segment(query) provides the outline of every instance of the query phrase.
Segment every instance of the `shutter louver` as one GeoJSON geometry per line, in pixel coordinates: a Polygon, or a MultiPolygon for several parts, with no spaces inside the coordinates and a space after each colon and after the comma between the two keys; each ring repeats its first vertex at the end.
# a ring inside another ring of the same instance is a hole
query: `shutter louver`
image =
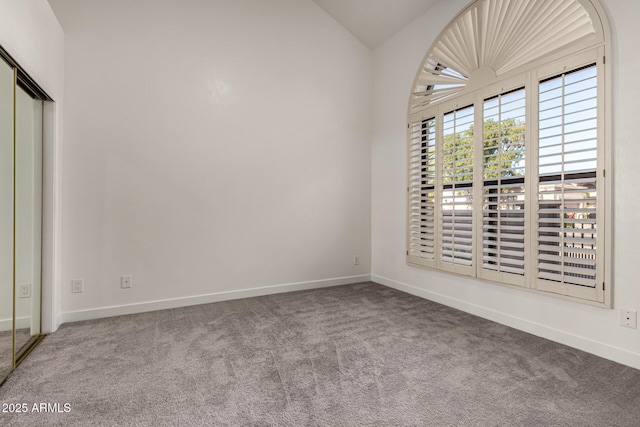
{"type": "Polygon", "coordinates": [[[435,180],[436,176],[435,167],[435,118],[413,123],[410,127],[410,134],[409,185],[409,256],[418,263],[434,261],[435,257],[435,180]]]}
{"type": "Polygon", "coordinates": [[[445,114],[443,118],[441,198],[441,248],[440,259],[445,264],[465,266],[470,267],[472,263],[473,245],[472,224],[473,214],[473,135],[474,107],[470,106],[445,114]]]}
{"type": "Polygon", "coordinates": [[[525,262],[525,117],[525,89],[522,88],[485,100],[483,115],[484,128],[483,139],[483,244],[482,263],[483,269],[524,276],[525,262]]]}
{"type": "Polygon", "coordinates": [[[597,94],[596,66],[592,65],[542,81],[539,85],[539,177],[537,278],[568,285],[573,285],[596,288],[597,208],[597,94]]]}

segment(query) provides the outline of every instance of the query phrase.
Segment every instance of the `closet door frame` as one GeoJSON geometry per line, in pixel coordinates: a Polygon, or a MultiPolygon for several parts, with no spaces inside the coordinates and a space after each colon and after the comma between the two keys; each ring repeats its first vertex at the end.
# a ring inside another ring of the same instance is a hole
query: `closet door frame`
{"type": "Polygon", "coordinates": [[[6,51],[0,45],[0,62],[6,63],[13,72],[13,156],[12,183],[13,193],[11,197],[13,201],[13,226],[11,242],[13,246],[12,265],[12,307],[11,311],[12,327],[11,367],[7,372],[0,372],[0,384],[6,379],[37,345],[45,337],[44,332],[54,328],[49,322],[45,321],[44,315],[51,317],[53,293],[55,253],[54,247],[53,224],[53,179],[55,175],[51,169],[53,154],[54,113],[55,105],[53,100],[6,51]],[[34,178],[38,180],[39,194],[38,200],[34,202],[33,209],[38,209],[39,226],[39,257],[36,258],[39,265],[36,271],[40,282],[38,291],[40,298],[39,304],[32,304],[32,317],[34,308],[39,310],[37,321],[40,325],[39,334],[33,336],[20,347],[16,349],[16,301],[17,297],[16,286],[15,246],[16,232],[15,228],[16,176],[15,168],[16,158],[16,99],[18,88],[22,89],[27,95],[37,101],[42,101],[39,138],[37,153],[38,158],[36,162],[37,168],[34,178]],[[43,329],[43,322],[48,325],[43,329]]]}

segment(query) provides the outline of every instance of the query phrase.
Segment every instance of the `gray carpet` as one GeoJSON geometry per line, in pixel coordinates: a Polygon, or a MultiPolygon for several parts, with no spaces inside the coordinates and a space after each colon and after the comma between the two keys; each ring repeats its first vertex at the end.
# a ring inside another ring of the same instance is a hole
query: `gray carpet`
{"type": "MultiPolygon", "coordinates": [[[[2,331],[0,334],[0,382],[13,367],[13,357],[12,353],[13,349],[13,335],[12,331],[2,331]]],[[[16,347],[18,351],[29,341],[31,337],[29,328],[16,329],[16,347]]],[[[1,407],[0,412],[1,414],[1,407]]]]}
{"type": "Polygon", "coordinates": [[[34,403],[70,404],[70,412],[52,413],[0,414],[0,425],[121,426],[361,426],[640,426],[640,371],[373,283],[365,283],[205,305],[65,325],[48,337],[0,389],[0,403],[27,403],[30,412],[34,403]]]}
{"type": "Polygon", "coordinates": [[[13,336],[12,331],[2,331],[0,334],[0,382],[8,372],[12,369],[13,365],[13,357],[12,353],[13,349],[13,336]]]}

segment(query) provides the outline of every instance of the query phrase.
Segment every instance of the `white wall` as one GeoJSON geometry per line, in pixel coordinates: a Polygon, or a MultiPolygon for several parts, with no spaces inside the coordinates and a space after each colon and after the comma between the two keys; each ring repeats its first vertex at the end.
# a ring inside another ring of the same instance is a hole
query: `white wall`
{"type": "Polygon", "coordinates": [[[435,300],[487,318],[640,368],[640,330],[619,327],[618,308],[640,309],[640,291],[638,270],[640,231],[637,226],[640,201],[636,189],[640,176],[637,159],[640,155],[640,146],[637,142],[637,103],[640,98],[640,81],[637,77],[640,61],[636,52],[640,39],[636,30],[640,4],[634,0],[602,0],[613,28],[614,53],[606,59],[614,61],[614,84],[613,99],[615,170],[614,219],[614,310],[599,308],[530,292],[407,266],[405,262],[406,116],[408,99],[412,83],[421,61],[438,34],[468,0],[450,0],[441,2],[421,16],[374,52],[374,119],[372,154],[372,276],[373,280],[435,300]]]}
{"type": "Polygon", "coordinates": [[[65,30],[65,115],[62,302],[63,322],[263,293],[369,279],[370,268],[370,154],[372,53],[310,0],[190,0],[186,1],[164,0],[50,0],[65,30]],[[70,280],[84,278],[84,293],[70,293],[70,280]],[[133,288],[120,290],[120,275],[133,275],[133,288]],[[354,254],[361,258],[358,267],[353,262],[354,254]]]}
{"type": "Polygon", "coordinates": [[[1,0],[0,5],[0,43],[11,55],[50,96],[57,102],[62,99],[64,84],[64,33],[48,2],[44,0],[1,0]]]}
{"type": "Polygon", "coordinates": [[[1,0],[0,5],[0,44],[57,103],[46,107],[46,116],[44,166],[47,185],[44,189],[45,209],[44,225],[45,229],[43,266],[44,270],[43,315],[43,331],[48,332],[56,329],[58,325],[59,307],[59,260],[55,255],[54,247],[59,247],[59,206],[53,204],[54,193],[59,194],[60,153],[62,137],[62,113],[64,82],[64,33],[46,0],[1,0]]]}

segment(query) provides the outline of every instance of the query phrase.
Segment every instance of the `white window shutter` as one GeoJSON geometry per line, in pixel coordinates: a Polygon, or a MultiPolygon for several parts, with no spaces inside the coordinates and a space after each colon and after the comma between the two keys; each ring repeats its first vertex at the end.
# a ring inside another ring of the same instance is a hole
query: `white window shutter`
{"type": "Polygon", "coordinates": [[[568,45],[590,45],[602,37],[601,31],[593,20],[595,14],[584,1],[576,0],[478,0],[469,5],[440,35],[425,57],[415,81],[409,108],[410,114],[417,112],[431,105],[451,98],[461,94],[473,84],[474,73],[479,70],[492,70],[498,78],[542,58],[548,58],[559,49],[568,45]]]}
{"type": "Polygon", "coordinates": [[[538,146],[539,158],[538,231],[537,276],[539,280],[548,282],[544,286],[553,290],[553,284],[593,288],[597,287],[596,266],[598,241],[597,146],[597,69],[596,64],[542,81],[539,86],[539,133],[538,146]]]}
{"type": "Polygon", "coordinates": [[[440,260],[442,268],[448,269],[461,273],[470,274],[472,265],[473,253],[473,202],[474,114],[474,106],[469,106],[444,114],[443,120],[443,134],[440,146],[441,155],[440,198],[440,230],[441,234],[440,249],[440,260]]]}
{"type": "Polygon", "coordinates": [[[419,120],[409,125],[409,172],[408,203],[409,221],[408,254],[410,262],[427,266],[435,266],[435,220],[436,202],[435,198],[436,184],[436,155],[435,151],[436,137],[436,118],[431,119],[419,120]]]}
{"type": "MultiPolygon", "coordinates": [[[[529,201],[525,197],[525,142],[526,92],[523,87],[485,100],[483,111],[483,154],[482,247],[482,277],[506,280],[503,274],[525,276],[525,203],[529,201]],[[499,277],[490,272],[502,273],[499,277]]],[[[524,284],[523,278],[516,278],[514,284],[524,284]]]]}
{"type": "Polygon", "coordinates": [[[607,306],[611,305],[611,286],[605,290],[605,282],[611,280],[611,223],[603,219],[611,214],[611,180],[604,177],[604,169],[611,169],[611,102],[608,96],[611,85],[611,65],[605,55],[610,47],[608,22],[598,0],[474,0],[455,17],[431,45],[414,79],[408,109],[407,263],[562,295],[607,306]]]}

